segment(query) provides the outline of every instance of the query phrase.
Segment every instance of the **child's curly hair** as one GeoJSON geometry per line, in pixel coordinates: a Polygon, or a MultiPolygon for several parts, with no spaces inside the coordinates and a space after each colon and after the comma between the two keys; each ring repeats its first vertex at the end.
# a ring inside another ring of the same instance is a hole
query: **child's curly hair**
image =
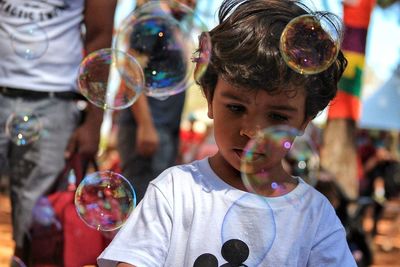
{"type": "Polygon", "coordinates": [[[285,27],[293,18],[310,13],[299,1],[285,0],[224,0],[219,11],[219,25],[209,32],[212,48],[210,62],[205,73],[198,81],[205,95],[211,99],[219,76],[234,85],[254,90],[266,90],[272,94],[285,90],[296,93],[299,88],[306,88],[306,117],[314,117],[327,106],[337,93],[337,84],[348,62],[340,50],[337,58],[329,68],[322,72],[312,75],[302,75],[290,69],[281,56],[279,48],[281,34],[285,27]]]}

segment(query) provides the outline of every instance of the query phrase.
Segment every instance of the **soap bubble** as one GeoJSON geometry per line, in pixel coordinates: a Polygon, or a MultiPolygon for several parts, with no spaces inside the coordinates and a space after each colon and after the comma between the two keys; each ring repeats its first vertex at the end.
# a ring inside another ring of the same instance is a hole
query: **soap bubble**
{"type": "Polygon", "coordinates": [[[10,30],[10,38],[12,47],[15,53],[19,56],[25,59],[31,60],[39,58],[46,52],[48,47],[49,43],[48,37],[46,31],[36,23],[30,22],[31,23],[22,24],[10,30]]]}
{"type": "Polygon", "coordinates": [[[326,70],[336,59],[340,49],[343,35],[342,24],[340,18],[333,13],[325,12],[316,12],[318,13],[303,15],[295,18],[290,21],[285,28],[282,33],[280,41],[280,51],[283,58],[290,68],[301,74],[315,74],[326,70]]]}
{"type": "Polygon", "coordinates": [[[116,50],[105,48],[93,52],[86,57],[81,63],[79,69],[78,83],[81,93],[92,103],[100,108],[118,110],[126,108],[133,104],[137,100],[143,89],[143,73],[141,68],[137,61],[129,54],[116,50]]]}
{"type": "Polygon", "coordinates": [[[143,69],[145,78],[145,93],[149,96],[162,99],[166,97],[180,93],[194,83],[195,79],[199,79],[205,71],[208,64],[211,46],[206,27],[192,9],[176,1],[150,1],[134,11],[122,22],[115,39],[114,45],[115,49],[127,52],[137,59],[143,69]],[[202,47],[199,47],[200,39],[201,36],[202,47]]]}
{"type": "Polygon", "coordinates": [[[246,193],[235,201],[229,209],[224,217],[221,234],[221,240],[223,244],[222,249],[222,255],[226,261],[232,264],[228,266],[259,266],[271,248],[274,242],[276,234],[276,225],[273,211],[268,203],[268,199],[254,194],[246,193]],[[254,234],[257,229],[261,229],[257,233],[257,238],[254,238],[254,234]],[[243,209],[246,209],[246,216],[243,216],[243,209]]]}
{"type": "Polygon", "coordinates": [[[5,131],[7,136],[18,146],[27,145],[32,143],[39,139],[42,129],[42,124],[38,116],[34,113],[27,111],[20,111],[11,114],[8,118],[6,123],[6,127],[5,131]]]}
{"type": "Polygon", "coordinates": [[[37,201],[32,211],[32,218],[33,222],[37,223],[43,226],[48,226],[55,225],[57,229],[61,229],[62,227],[60,222],[57,218],[54,210],[52,205],[51,205],[50,201],[47,197],[41,196],[37,201]]]}
{"type": "Polygon", "coordinates": [[[83,221],[89,226],[100,231],[112,231],[121,227],[129,216],[136,205],[136,197],[135,192],[129,181],[120,174],[110,171],[99,171],[88,175],[84,178],[77,188],[75,194],[75,206],[78,214],[83,221]]]}
{"type": "Polygon", "coordinates": [[[279,192],[280,195],[284,194],[288,192],[283,185],[279,182],[282,177],[275,177],[276,174],[271,172],[271,170],[282,164],[282,160],[291,148],[294,140],[296,136],[301,135],[297,129],[287,126],[279,125],[277,126],[269,127],[257,133],[256,137],[249,141],[244,150],[241,165],[241,174],[243,183],[248,190],[262,196],[269,196],[275,192],[279,192]]]}
{"type": "Polygon", "coordinates": [[[11,258],[10,263],[10,267],[26,267],[26,264],[18,257],[14,255],[11,258]]]}

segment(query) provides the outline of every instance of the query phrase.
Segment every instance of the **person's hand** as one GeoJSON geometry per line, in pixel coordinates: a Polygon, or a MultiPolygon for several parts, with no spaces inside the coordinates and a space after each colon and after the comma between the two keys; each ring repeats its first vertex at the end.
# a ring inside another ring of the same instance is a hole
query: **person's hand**
{"type": "Polygon", "coordinates": [[[95,127],[89,123],[84,123],[74,131],[69,140],[65,153],[65,158],[68,159],[75,153],[78,153],[84,158],[90,159],[95,158],[96,154],[97,154],[100,137],[100,127],[95,127]]]}
{"type": "Polygon", "coordinates": [[[82,157],[88,159],[92,159],[96,156],[98,149],[100,138],[100,130],[102,122],[103,116],[103,110],[102,110],[92,105],[87,106],[85,121],[74,131],[70,138],[66,148],[64,156],[67,160],[75,153],[79,153],[82,157]]]}
{"type": "Polygon", "coordinates": [[[154,126],[150,125],[146,126],[138,125],[136,136],[136,141],[137,153],[142,156],[147,157],[151,157],[157,150],[159,146],[159,137],[157,132],[154,126]]]}

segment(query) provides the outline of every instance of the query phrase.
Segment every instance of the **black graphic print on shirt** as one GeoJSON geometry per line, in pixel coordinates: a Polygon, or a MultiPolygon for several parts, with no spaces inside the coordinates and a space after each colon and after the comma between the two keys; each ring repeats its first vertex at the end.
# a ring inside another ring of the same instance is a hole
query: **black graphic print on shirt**
{"type": "Polygon", "coordinates": [[[67,9],[69,7],[65,0],[31,0],[27,1],[21,0],[0,0],[0,16],[4,15],[12,17],[15,17],[37,22],[40,21],[46,21],[58,16],[61,11],[67,9]]]}
{"type": "MultiPolygon", "coordinates": [[[[230,239],[224,243],[221,250],[221,254],[223,258],[228,262],[219,267],[248,267],[244,264],[247,259],[249,255],[249,249],[248,245],[244,242],[238,239],[230,239]]],[[[199,256],[195,261],[193,267],[218,267],[219,263],[218,262],[217,257],[210,253],[206,253],[199,256]]]]}

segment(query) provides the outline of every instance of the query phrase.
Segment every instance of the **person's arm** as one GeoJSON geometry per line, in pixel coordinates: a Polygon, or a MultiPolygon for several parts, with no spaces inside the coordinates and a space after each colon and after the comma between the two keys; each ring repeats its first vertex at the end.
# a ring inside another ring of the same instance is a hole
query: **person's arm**
{"type": "MultiPolygon", "coordinates": [[[[114,15],[116,4],[116,0],[85,0],[84,18],[84,22],[86,30],[84,45],[85,52],[88,54],[99,49],[110,47],[112,38],[113,29],[114,15]]],[[[65,157],[69,158],[73,153],[77,152],[88,158],[93,157],[96,155],[100,138],[100,129],[103,118],[103,110],[89,103],[86,112],[85,120],[82,125],[75,130],[70,139],[65,152],[65,157]]]]}
{"type": "Polygon", "coordinates": [[[143,93],[131,107],[131,111],[134,118],[137,124],[136,143],[137,153],[143,156],[151,156],[155,153],[158,148],[159,144],[159,137],[155,128],[151,114],[150,108],[148,104],[147,97],[143,93]]]}

